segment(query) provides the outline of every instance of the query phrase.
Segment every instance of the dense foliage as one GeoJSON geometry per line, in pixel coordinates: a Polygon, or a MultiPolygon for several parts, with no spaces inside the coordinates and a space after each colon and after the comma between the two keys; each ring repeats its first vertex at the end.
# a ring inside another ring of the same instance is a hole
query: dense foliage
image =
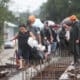
{"type": "Polygon", "coordinates": [[[43,18],[50,19],[55,21],[60,22],[64,17],[69,16],[73,14],[77,15],[80,19],[80,0],[48,0],[47,3],[45,3],[41,6],[40,11],[41,11],[40,14],[41,18],[43,18]]]}
{"type": "Polygon", "coordinates": [[[11,14],[13,13],[8,10],[8,4],[9,0],[0,0],[0,46],[2,44],[3,40],[3,31],[4,21],[8,21],[12,22],[15,21],[15,18],[13,14],[11,14]]]}

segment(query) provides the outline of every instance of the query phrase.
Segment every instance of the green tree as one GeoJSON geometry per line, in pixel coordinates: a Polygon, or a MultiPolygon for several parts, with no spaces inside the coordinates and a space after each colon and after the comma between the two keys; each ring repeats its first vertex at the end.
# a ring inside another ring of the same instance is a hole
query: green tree
{"type": "Polygon", "coordinates": [[[79,6],[80,0],[48,0],[47,3],[46,3],[42,5],[40,11],[41,9],[40,15],[43,19],[45,16],[44,15],[48,16],[47,17],[46,19],[55,20],[53,21],[59,22],[66,17],[71,15],[74,14],[78,15],[79,18],[80,14],[79,16],[80,10],[80,4],[79,6]]]}
{"type": "Polygon", "coordinates": [[[20,13],[20,16],[18,18],[18,23],[21,24],[26,24],[29,16],[30,16],[30,13],[28,9],[26,12],[22,13],[20,13]]]}
{"type": "Polygon", "coordinates": [[[3,38],[3,31],[4,21],[11,21],[11,22],[15,21],[15,18],[13,14],[11,13],[13,12],[8,11],[8,9],[7,2],[8,4],[9,0],[0,0],[0,46],[2,44],[3,38]]]}

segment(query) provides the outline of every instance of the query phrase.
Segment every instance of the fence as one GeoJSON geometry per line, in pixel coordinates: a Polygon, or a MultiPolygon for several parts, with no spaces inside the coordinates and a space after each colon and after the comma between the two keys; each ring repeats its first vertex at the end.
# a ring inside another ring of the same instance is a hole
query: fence
{"type": "MultiPolygon", "coordinates": [[[[71,64],[73,60],[72,55],[71,53],[66,50],[63,50],[57,49],[55,53],[51,54],[50,58],[49,60],[45,62],[39,61],[37,65],[35,64],[38,62],[34,61],[36,62],[33,64],[37,66],[32,67],[34,66],[28,67],[30,68],[25,68],[25,69],[20,71],[16,69],[17,68],[13,65],[8,65],[10,67],[5,67],[10,71],[10,75],[8,75],[6,79],[9,80],[80,80],[79,76],[80,72],[80,68],[78,67],[74,68],[70,66],[73,64],[71,64]],[[11,77],[13,77],[12,79],[8,79],[11,77]],[[66,75],[64,74],[67,73],[66,75]],[[16,78],[15,76],[16,74],[16,78]]],[[[13,64],[13,62],[11,63],[13,64]]]]}

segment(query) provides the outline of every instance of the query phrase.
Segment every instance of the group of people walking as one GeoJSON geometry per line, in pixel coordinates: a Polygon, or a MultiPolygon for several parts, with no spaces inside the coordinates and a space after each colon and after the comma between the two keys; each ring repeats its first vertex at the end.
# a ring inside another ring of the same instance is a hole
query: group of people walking
{"type": "Polygon", "coordinates": [[[22,69],[23,67],[23,59],[27,65],[31,62],[29,61],[35,59],[36,62],[39,59],[44,60],[48,60],[49,56],[50,55],[54,55],[55,52],[58,46],[63,50],[63,49],[68,48],[69,48],[70,52],[72,52],[72,53],[74,57],[74,64],[75,64],[79,63],[80,53],[80,22],[76,16],[75,15],[71,15],[73,16],[70,16],[66,18],[59,24],[57,24],[53,22],[53,24],[50,24],[48,20],[47,21],[43,21],[43,22],[39,19],[34,16],[29,16],[26,27],[24,24],[19,25],[19,32],[15,35],[11,41],[17,39],[18,39],[18,50],[17,55],[19,62],[19,69],[22,69]]]}

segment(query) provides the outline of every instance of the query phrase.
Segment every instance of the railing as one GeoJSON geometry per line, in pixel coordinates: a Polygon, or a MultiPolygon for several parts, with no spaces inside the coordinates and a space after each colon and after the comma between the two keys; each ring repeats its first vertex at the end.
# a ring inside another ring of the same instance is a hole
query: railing
{"type": "MultiPolygon", "coordinates": [[[[25,73],[26,75],[24,80],[29,80],[27,79],[32,80],[59,80],[60,77],[65,71],[71,63],[73,61],[72,56],[70,53],[69,54],[67,50],[64,50],[60,52],[60,50],[55,51],[58,53],[56,53],[52,56],[51,54],[51,59],[47,62],[48,63],[47,66],[45,66],[43,69],[43,64],[46,65],[46,62],[44,63],[39,63],[40,65],[39,70],[38,68],[34,69],[32,68],[31,70],[27,71],[25,71],[25,73]],[[53,60],[52,61],[51,63],[51,60],[52,59],[55,59],[53,60]]],[[[72,79],[75,80],[77,79],[72,79]]],[[[36,65],[36,62],[35,63],[36,65]]]]}
{"type": "Polygon", "coordinates": [[[73,60],[72,55],[69,51],[68,53],[68,50],[65,50],[57,49],[55,53],[52,53],[49,60],[47,61],[46,62],[41,60],[37,62],[35,60],[31,66],[31,62],[30,65],[27,69],[26,67],[25,69],[20,71],[16,69],[16,66],[15,68],[13,63],[15,62],[12,62],[13,66],[11,64],[11,68],[9,65],[9,70],[11,74],[8,76],[8,80],[13,80],[14,78],[15,80],[15,76],[16,74],[18,79],[16,80],[20,79],[18,80],[80,80],[78,79],[77,79],[76,75],[79,75],[75,73],[79,71],[75,71],[79,69],[74,70],[74,73],[72,73],[68,70],[69,72],[68,76],[67,74],[68,78],[69,79],[60,79],[61,76],[65,73],[67,69],[71,64],[73,60]],[[11,76],[14,77],[13,79],[9,79],[11,76]],[[71,73],[72,75],[69,74],[71,73]]]}

